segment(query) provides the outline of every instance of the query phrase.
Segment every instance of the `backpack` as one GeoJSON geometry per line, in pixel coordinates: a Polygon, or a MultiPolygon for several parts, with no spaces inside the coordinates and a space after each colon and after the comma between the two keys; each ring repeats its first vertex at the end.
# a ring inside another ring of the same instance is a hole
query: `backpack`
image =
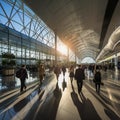
{"type": "Polygon", "coordinates": [[[21,69],[19,69],[16,73],[16,77],[19,78],[21,78],[21,69]]]}

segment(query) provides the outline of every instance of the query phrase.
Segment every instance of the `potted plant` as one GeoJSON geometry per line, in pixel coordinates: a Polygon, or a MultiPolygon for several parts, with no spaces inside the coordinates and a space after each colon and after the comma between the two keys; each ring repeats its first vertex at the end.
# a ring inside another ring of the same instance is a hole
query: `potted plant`
{"type": "Polygon", "coordinates": [[[11,53],[7,52],[6,53],[2,53],[2,63],[3,71],[3,75],[13,75],[14,73],[14,68],[16,64],[15,57],[15,55],[11,53]]]}

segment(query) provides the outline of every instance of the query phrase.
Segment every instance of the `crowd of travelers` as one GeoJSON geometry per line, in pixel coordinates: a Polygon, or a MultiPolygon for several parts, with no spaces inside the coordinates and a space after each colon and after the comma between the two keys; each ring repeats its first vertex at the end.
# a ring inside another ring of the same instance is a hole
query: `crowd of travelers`
{"type": "MultiPolygon", "coordinates": [[[[73,83],[73,80],[77,80],[76,81],[78,92],[79,94],[82,90],[83,84],[83,80],[87,79],[86,78],[86,72],[84,71],[88,70],[92,72],[93,74],[93,81],[95,84],[96,92],[99,93],[100,93],[100,87],[102,83],[101,80],[101,69],[104,69],[102,70],[107,71],[107,67],[106,66],[90,65],[88,66],[80,64],[81,65],[74,66],[76,65],[72,65],[68,67],[69,66],[64,65],[60,66],[61,65],[56,65],[52,67],[49,67],[49,71],[53,71],[56,77],[57,82],[59,79],[60,74],[62,73],[64,78],[65,78],[66,71],[68,70],[69,74],[69,76],[71,84],[73,83]]],[[[23,90],[26,90],[25,79],[28,78],[27,70],[25,65],[22,65],[20,69],[18,70],[22,72],[20,74],[21,76],[19,77],[21,85],[20,89],[20,92],[23,92],[23,90]]],[[[46,73],[44,64],[40,64],[37,69],[38,73],[39,81],[40,86],[45,78],[46,73]]]]}

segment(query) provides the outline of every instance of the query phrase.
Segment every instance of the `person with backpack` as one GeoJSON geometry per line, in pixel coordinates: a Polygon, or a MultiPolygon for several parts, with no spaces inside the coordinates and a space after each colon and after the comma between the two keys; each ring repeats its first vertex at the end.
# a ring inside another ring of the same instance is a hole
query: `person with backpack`
{"type": "Polygon", "coordinates": [[[22,93],[24,88],[26,91],[26,88],[25,81],[27,77],[28,79],[27,69],[26,71],[26,66],[24,65],[22,65],[21,68],[20,67],[18,74],[19,72],[19,77],[21,85],[20,90],[21,94],[22,93]]]}

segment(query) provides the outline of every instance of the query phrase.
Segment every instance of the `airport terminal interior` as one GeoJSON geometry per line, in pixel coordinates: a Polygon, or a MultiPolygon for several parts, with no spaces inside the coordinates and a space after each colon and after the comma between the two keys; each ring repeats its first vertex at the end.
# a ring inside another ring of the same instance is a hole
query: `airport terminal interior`
{"type": "Polygon", "coordinates": [[[0,120],[120,120],[120,67],[120,0],[0,0],[0,120]],[[99,77],[100,81],[96,83],[96,73],[99,72],[99,77]],[[82,83],[82,89],[79,88],[82,83]],[[17,73],[22,70],[22,73],[17,73]],[[70,75],[72,71],[73,76],[70,75]],[[85,76],[81,78],[82,74],[85,76]],[[98,88],[95,86],[98,85],[98,88]],[[77,71],[81,70],[81,72],[77,71]]]}

